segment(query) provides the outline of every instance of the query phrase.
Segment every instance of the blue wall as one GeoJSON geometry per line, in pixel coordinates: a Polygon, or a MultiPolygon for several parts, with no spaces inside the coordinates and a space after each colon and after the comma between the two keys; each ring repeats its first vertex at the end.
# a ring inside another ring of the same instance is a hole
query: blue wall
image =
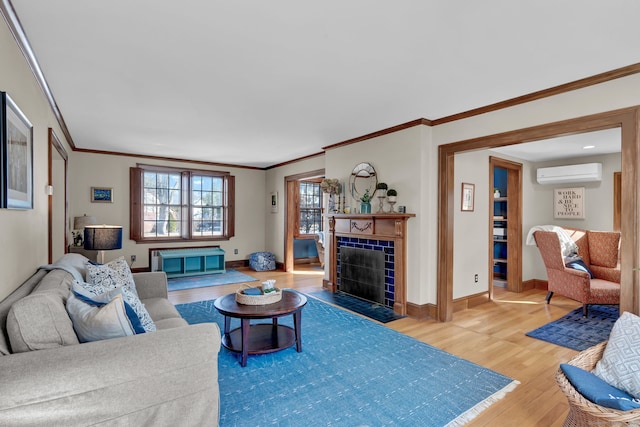
{"type": "Polygon", "coordinates": [[[315,240],[311,239],[294,239],[294,258],[306,258],[317,257],[318,253],[316,247],[315,240]]]}

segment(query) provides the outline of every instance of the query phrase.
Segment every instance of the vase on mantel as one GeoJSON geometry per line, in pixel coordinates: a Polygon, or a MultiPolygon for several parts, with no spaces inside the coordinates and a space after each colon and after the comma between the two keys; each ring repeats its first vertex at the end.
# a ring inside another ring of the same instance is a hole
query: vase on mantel
{"type": "Polygon", "coordinates": [[[361,202],[360,207],[360,213],[371,213],[371,204],[368,202],[361,202]]]}

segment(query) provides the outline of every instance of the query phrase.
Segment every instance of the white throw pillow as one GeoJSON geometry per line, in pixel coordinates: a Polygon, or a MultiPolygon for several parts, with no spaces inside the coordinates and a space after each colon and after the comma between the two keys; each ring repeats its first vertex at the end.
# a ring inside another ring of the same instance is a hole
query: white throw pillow
{"type": "MultiPolygon", "coordinates": [[[[133,291],[127,286],[110,282],[108,286],[105,286],[103,281],[99,284],[87,282],[75,282],[74,284],[74,289],[78,286],[84,289],[89,294],[84,294],[92,298],[92,299],[115,289],[120,289],[125,302],[133,309],[139,319],[141,325],[145,332],[151,332],[156,330],[156,326],[144,305],[133,291]]],[[[90,278],[89,272],[87,272],[87,278],[90,278]]]]}
{"type": "Polygon", "coordinates": [[[83,301],[72,292],[68,299],[66,307],[80,342],[89,342],[134,335],[135,333],[133,328],[126,313],[125,304],[121,294],[116,294],[107,304],[100,306],[96,306],[83,301]]]}
{"type": "Polygon", "coordinates": [[[610,334],[609,340],[600,361],[596,365],[593,373],[611,385],[624,391],[636,398],[640,398],[640,317],[625,311],[615,323],[610,334]]]}

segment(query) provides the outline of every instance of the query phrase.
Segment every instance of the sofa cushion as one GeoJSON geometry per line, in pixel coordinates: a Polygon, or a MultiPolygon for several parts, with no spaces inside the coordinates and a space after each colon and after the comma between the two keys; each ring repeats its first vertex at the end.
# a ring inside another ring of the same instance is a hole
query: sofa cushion
{"type": "MultiPolygon", "coordinates": [[[[83,294],[93,298],[96,298],[115,289],[120,289],[124,300],[135,312],[142,326],[146,332],[156,331],[155,325],[151,317],[145,307],[135,293],[127,286],[117,285],[110,281],[108,287],[103,284],[90,283],[84,282],[75,282],[74,287],[79,286],[84,289],[87,293],[82,292],[83,294]]],[[[89,271],[87,275],[89,278],[89,271]]],[[[103,281],[100,283],[107,283],[103,281]]]]}
{"type": "Polygon", "coordinates": [[[614,232],[592,231],[588,230],[587,232],[589,249],[590,263],[593,265],[614,268],[618,265],[618,253],[619,249],[620,233],[614,232]]]}
{"type": "Polygon", "coordinates": [[[54,269],[49,272],[40,282],[35,288],[32,293],[40,293],[44,292],[51,293],[55,293],[61,297],[65,303],[73,282],[73,276],[69,273],[60,269],[54,269]]]}
{"type": "Polygon", "coordinates": [[[130,268],[124,258],[125,257],[120,257],[103,265],[96,265],[89,263],[86,266],[86,282],[101,285],[107,289],[113,289],[120,286],[126,286],[138,297],[134,280],[130,268]]]}
{"type": "Polygon", "coordinates": [[[156,324],[156,326],[158,330],[162,330],[176,328],[186,326],[188,326],[188,323],[182,318],[167,318],[169,319],[165,319],[159,320],[156,324]]]}
{"type": "Polygon", "coordinates": [[[73,323],[74,328],[81,342],[89,342],[134,335],[135,331],[126,312],[125,303],[122,294],[119,292],[113,292],[108,297],[102,298],[105,302],[94,301],[81,297],[80,294],[71,293],[68,299],[66,308],[73,323]]]}
{"type": "Polygon", "coordinates": [[[172,318],[181,318],[179,313],[173,304],[164,298],[148,298],[143,301],[144,305],[154,322],[158,322],[160,320],[172,318]]]}
{"type": "Polygon", "coordinates": [[[64,303],[60,297],[54,293],[43,292],[29,295],[19,300],[12,305],[7,318],[7,333],[14,353],[53,348],[80,343],[74,331],[72,323],[65,309],[64,303]]]}
{"type": "Polygon", "coordinates": [[[614,324],[601,359],[597,363],[593,373],[611,385],[628,393],[636,398],[640,398],[640,348],[636,339],[640,336],[640,317],[625,311],[614,324]]]}
{"type": "Polygon", "coordinates": [[[565,364],[560,364],[561,369],[569,381],[580,394],[590,401],[604,407],[621,410],[630,410],[640,408],[640,402],[627,393],[610,385],[595,375],[576,366],[565,364]]]}

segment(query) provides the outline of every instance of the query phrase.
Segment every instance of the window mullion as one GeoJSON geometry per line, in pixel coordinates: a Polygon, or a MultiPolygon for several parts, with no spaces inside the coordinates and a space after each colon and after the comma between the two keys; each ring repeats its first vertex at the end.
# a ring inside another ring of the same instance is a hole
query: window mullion
{"type": "Polygon", "coordinates": [[[187,239],[192,239],[191,222],[191,174],[188,170],[182,173],[182,183],[181,206],[181,213],[182,217],[181,226],[181,237],[187,239]]]}

